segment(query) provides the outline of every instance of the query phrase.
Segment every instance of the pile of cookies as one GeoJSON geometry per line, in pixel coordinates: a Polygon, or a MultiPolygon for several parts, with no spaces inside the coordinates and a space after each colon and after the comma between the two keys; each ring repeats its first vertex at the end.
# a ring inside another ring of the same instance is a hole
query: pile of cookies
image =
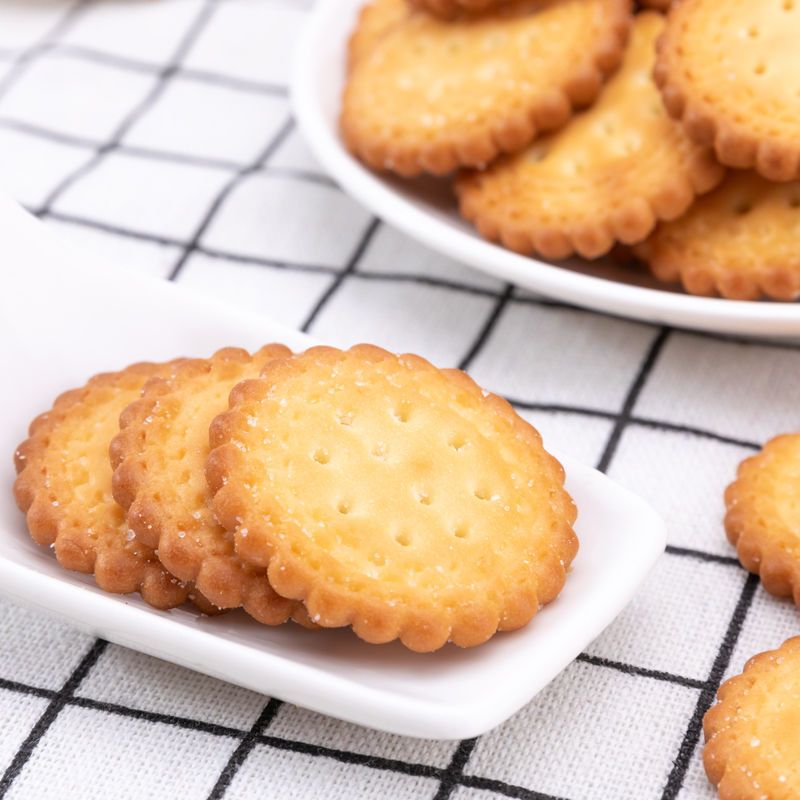
{"type": "Polygon", "coordinates": [[[51,410],[32,421],[28,438],[16,451],[15,497],[35,542],[52,548],[64,568],[92,574],[101,588],[116,593],[138,592],[152,606],[166,610],[190,600],[206,614],[239,607],[266,626],[293,620],[309,628],[350,626],[360,638],[376,644],[399,639],[412,651],[435,651],[449,641],[465,648],[483,643],[497,632],[520,628],[559,594],[579,544],[572,528],[577,512],[564,487],[563,467],[543,449],[540,435],[502,399],[482,390],[462,371],[438,369],[416,355],[396,355],[367,344],[345,351],[319,346],[297,354],[276,343],[253,353],[229,347],[206,359],[181,359],[161,364],[142,363],[91,378],[84,387],[59,395],[51,410]]]}
{"type": "Polygon", "coordinates": [[[728,0],[723,13],[715,0],[649,0],[637,11],[630,0],[372,0],[363,10],[350,40],[347,82],[342,99],[341,130],[347,148],[372,168],[411,177],[422,174],[451,175],[461,212],[483,236],[517,252],[558,260],[577,254],[591,260],[626,247],[662,281],[681,284],[689,293],[730,298],[792,300],[800,296],[800,159],[800,66],[795,50],[800,39],[800,4],[792,0],[728,0]]]}

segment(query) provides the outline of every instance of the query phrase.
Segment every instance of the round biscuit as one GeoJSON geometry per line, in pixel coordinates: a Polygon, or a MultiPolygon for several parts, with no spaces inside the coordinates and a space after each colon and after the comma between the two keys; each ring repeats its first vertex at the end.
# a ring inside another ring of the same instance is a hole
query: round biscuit
{"type": "Polygon", "coordinates": [[[244,565],[234,552],[232,538],[216,521],[208,504],[208,490],[203,469],[210,450],[208,428],[214,417],[228,407],[228,393],[239,381],[256,377],[267,362],[291,354],[284,345],[269,345],[251,355],[239,348],[225,348],[208,359],[190,359],[176,366],[169,378],[155,378],[147,383],[140,398],[127,407],[120,417],[120,431],[111,444],[114,497],[127,512],[128,524],[140,540],[157,550],[159,559],[172,574],[187,582],[193,582],[209,601],[219,608],[242,608],[259,621],[271,625],[282,624],[294,614],[301,622],[306,619],[301,605],[274,593],[263,570],[244,565]]]}
{"type": "Polygon", "coordinates": [[[210,429],[213,448],[206,468],[218,521],[234,533],[237,553],[252,565],[267,567],[270,582],[281,595],[303,601],[312,620],[324,627],[351,626],[359,637],[374,643],[399,639],[413,651],[433,651],[450,641],[465,647],[483,643],[497,631],[520,628],[559,593],[577,548],[574,505],[565,490],[562,466],[543,449],[539,434],[503,400],[480,389],[468,376],[458,370],[440,370],[415,355],[396,356],[374,346],[360,345],[344,351],[318,346],[294,357],[269,363],[258,380],[242,382],[231,394],[231,410],[216,419],[210,429]]]}
{"type": "MultiPolygon", "coordinates": [[[[152,549],[137,538],[127,525],[124,511],[112,497],[112,474],[108,454],[109,443],[117,431],[120,412],[139,395],[144,384],[155,375],[167,375],[174,364],[134,364],[119,372],[96,375],[84,387],[59,395],[50,411],[37,417],[31,424],[28,438],[15,452],[16,478],[14,492],[18,506],[25,514],[30,535],[39,544],[52,547],[59,562],[67,569],[94,574],[98,587],[116,593],[140,592],[145,601],[158,608],[172,608],[196,596],[189,585],[178,580],[159,563],[152,549]]],[[[197,595],[198,606],[205,608],[204,600],[197,595]]]]}
{"type": "Polygon", "coordinates": [[[595,105],[570,121],[563,129],[540,139],[523,152],[497,160],[485,170],[464,172],[455,182],[462,215],[475,224],[482,235],[524,255],[535,252],[549,259],[563,259],[576,253],[591,259],[608,253],[616,242],[631,244],[644,240],[660,219],[674,219],[687,210],[697,194],[711,190],[725,174],[708,149],[694,144],[665,112],[651,77],[655,42],[664,26],[663,16],[653,11],[637,14],[622,65],[607,84],[595,105]]]}
{"type": "Polygon", "coordinates": [[[800,722],[800,636],[788,640],[778,649],[759,654],[748,661],[742,673],[727,680],[719,689],[716,704],[706,713],[703,724],[706,743],[703,754],[704,766],[709,779],[724,800],[794,800],[800,785],[800,737],[797,733],[800,722]]]}
{"type": "Polygon", "coordinates": [[[745,568],[760,576],[762,584],[767,591],[778,596],[789,596],[800,607],[800,433],[780,436],[767,443],[759,453],[743,461],[739,467],[736,480],[727,488],[725,495],[726,506],[725,527],[729,540],[737,549],[739,559],[745,568]]]}
{"type": "Polygon", "coordinates": [[[526,146],[539,132],[560,127],[570,118],[574,107],[587,105],[595,99],[605,78],[619,63],[631,18],[630,0],[514,0],[486,13],[461,12],[452,20],[444,21],[402,0],[376,0],[364,9],[350,43],[348,80],[343,94],[340,127],[348,149],[373,168],[411,176],[426,172],[442,176],[461,166],[483,166],[502,152],[514,152],[526,146]]]}
{"type": "Polygon", "coordinates": [[[715,295],[738,300],[755,300],[765,297],[786,301],[800,298],[800,254],[796,245],[800,232],[800,182],[772,183],[751,171],[732,171],[718,188],[695,203],[682,218],[660,225],[649,239],[635,248],[636,255],[647,264],[655,276],[665,282],[681,282],[688,292],[698,295],[715,295]]]}
{"type": "Polygon", "coordinates": [[[800,178],[800,72],[797,60],[797,45],[800,40],[800,4],[794,0],[727,0],[722,10],[717,0],[678,0],[671,9],[666,30],[660,41],[654,74],[669,112],[682,123],[689,136],[702,145],[713,147],[719,160],[730,167],[753,168],[769,180],[784,181],[800,178]]]}

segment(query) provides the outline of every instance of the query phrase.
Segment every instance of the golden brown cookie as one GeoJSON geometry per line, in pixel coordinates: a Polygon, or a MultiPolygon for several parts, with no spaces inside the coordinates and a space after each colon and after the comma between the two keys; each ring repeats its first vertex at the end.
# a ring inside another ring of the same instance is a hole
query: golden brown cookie
{"type": "Polygon", "coordinates": [[[713,147],[720,161],[732,167],[754,168],[767,179],[782,181],[800,178],[800,90],[797,46],[800,41],[800,5],[794,0],[726,0],[723,10],[717,0],[680,0],[671,9],[666,30],[659,43],[655,77],[669,112],[682,122],[688,134],[700,144],[713,147]]]}
{"type": "Polygon", "coordinates": [[[660,225],[647,241],[636,247],[636,254],[649,265],[655,276],[665,282],[681,282],[688,292],[699,295],[720,295],[729,299],[754,300],[764,296],[779,300],[793,300],[800,296],[800,251],[797,244],[800,233],[800,182],[775,184],[749,172],[732,172],[717,189],[699,200],[680,219],[660,225]]]}
{"type": "Polygon", "coordinates": [[[450,641],[464,647],[482,644],[498,630],[519,629],[560,592],[578,544],[572,529],[576,509],[563,487],[564,475],[560,464],[543,449],[539,434],[503,400],[480,389],[464,372],[438,369],[415,355],[396,356],[374,346],[360,345],[345,352],[323,346],[267,364],[260,379],[240,383],[231,394],[231,409],[211,424],[212,452],[206,469],[218,520],[235,535],[237,553],[248,563],[267,568],[271,584],[283,596],[304,601],[311,619],[326,628],[351,625],[360,638],[377,643],[398,639],[415,651],[433,651],[450,641]]]}
{"type": "Polygon", "coordinates": [[[446,19],[451,19],[458,13],[464,11],[473,12],[493,9],[510,0],[409,0],[412,4],[428,10],[428,11],[446,19]]]}
{"type": "Polygon", "coordinates": [[[17,476],[14,492],[18,506],[25,513],[30,534],[37,543],[53,547],[58,561],[67,569],[94,574],[98,587],[116,593],[140,592],[144,600],[158,608],[170,608],[183,603],[190,594],[190,587],[170,575],[155,557],[152,548],[140,541],[126,523],[124,511],[112,498],[108,445],[117,430],[120,412],[139,395],[145,382],[155,375],[169,374],[173,365],[135,364],[119,372],[96,375],[82,388],[66,392],[57,398],[51,411],[38,416],[31,424],[28,438],[15,453],[17,476]]]}
{"type": "Polygon", "coordinates": [[[721,800],[797,800],[800,781],[800,636],[788,640],[778,649],[760,654],[749,660],[743,673],[728,680],[719,688],[717,704],[707,712],[704,720],[705,746],[703,760],[708,779],[717,787],[721,800]]]}
{"type": "Polygon", "coordinates": [[[654,11],[637,14],[621,68],[609,81],[595,105],[569,122],[562,130],[541,139],[519,154],[502,158],[483,171],[466,172],[455,182],[462,215],[475,224],[482,235],[520,253],[538,253],[547,258],[562,259],[576,252],[590,259],[607,253],[617,241],[628,244],[644,240],[659,219],[674,219],[684,212],[698,194],[710,190],[722,179],[723,171],[708,150],[694,144],[665,112],[650,76],[654,57],[654,44],[664,25],[663,17],[654,11]]]}
{"type": "Polygon", "coordinates": [[[256,377],[269,360],[291,354],[284,345],[269,345],[251,356],[239,348],[224,348],[209,359],[190,359],[176,366],[169,377],[156,377],[146,383],[142,396],[126,408],[120,417],[120,431],[110,445],[114,497],[127,512],[128,524],[139,540],[157,551],[159,559],[170,572],[182,580],[194,582],[207,599],[220,608],[243,608],[260,622],[273,625],[285,622],[295,611],[302,621],[306,618],[301,606],[274,593],[263,570],[243,565],[234,552],[232,537],[216,522],[208,505],[204,466],[209,452],[208,426],[216,415],[227,408],[228,393],[240,380],[256,377]]]}
{"type": "Polygon", "coordinates": [[[593,102],[606,76],[619,64],[631,16],[629,0],[515,0],[484,13],[460,12],[454,19],[444,21],[402,0],[375,0],[364,9],[351,40],[348,79],[342,102],[341,129],[347,148],[372,167],[410,176],[425,172],[443,175],[462,165],[483,166],[500,153],[518,150],[528,144],[539,132],[563,126],[576,107],[593,102]]]}
{"type": "Polygon", "coordinates": [[[743,461],[739,468],[736,480],[727,488],[725,496],[727,511],[725,519],[726,532],[731,543],[736,546],[739,559],[745,568],[759,575],[765,589],[775,595],[793,597],[795,603],[800,606],[800,434],[787,434],[776,438],[767,443],[761,452],[743,461]]]}

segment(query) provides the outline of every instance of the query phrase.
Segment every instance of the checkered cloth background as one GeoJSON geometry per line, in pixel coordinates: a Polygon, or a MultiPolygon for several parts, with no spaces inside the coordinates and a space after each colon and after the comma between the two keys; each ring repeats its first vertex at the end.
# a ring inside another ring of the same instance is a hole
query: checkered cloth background
{"type": "Polygon", "coordinates": [[[130,267],[262,313],[340,345],[366,340],[467,368],[479,382],[507,396],[543,433],[547,445],[597,466],[653,503],[669,521],[670,547],[633,603],[554,683],[506,724],[476,740],[435,743],[376,733],[258,695],[99,640],[3,601],[0,607],[0,798],[316,798],[591,799],[712,798],[699,761],[702,718],[723,678],[740,670],[749,655],[776,646],[800,629],[795,607],[771,598],[739,566],[721,530],[722,492],[739,462],[773,434],[798,429],[800,347],[750,343],[629,322],[538,299],[437,256],[375,219],[345,196],[313,161],[292,120],[287,100],[288,65],[311,4],[293,0],[1,0],[0,5],[0,184],[58,232],[115,267],[130,267]]]}

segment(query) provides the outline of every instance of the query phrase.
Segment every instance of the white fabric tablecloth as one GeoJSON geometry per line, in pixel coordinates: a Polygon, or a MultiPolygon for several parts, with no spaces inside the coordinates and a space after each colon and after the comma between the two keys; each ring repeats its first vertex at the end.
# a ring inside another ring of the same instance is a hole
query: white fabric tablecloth
{"type": "Polygon", "coordinates": [[[776,646],[800,629],[794,606],[772,599],[738,565],[721,529],[722,493],[738,462],[774,434],[798,428],[800,348],[749,343],[637,324],[533,298],[437,256],[374,219],[338,190],[309,155],[292,121],[286,94],[291,55],[311,5],[287,0],[4,0],[0,5],[0,184],[67,238],[105,259],[109,269],[130,267],[263,313],[341,346],[365,339],[398,350],[419,352],[440,365],[465,365],[479,382],[508,396],[543,433],[547,445],[605,469],[613,478],[649,499],[669,520],[670,547],[637,598],[613,625],[543,693],[506,724],[474,742],[426,742],[377,733],[317,715],[92,638],[37,614],[0,601],[0,798],[101,798],[422,798],[490,800],[504,797],[582,800],[713,798],[699,763],[700,722],[720,682],[758,651],[776,646]]]}

